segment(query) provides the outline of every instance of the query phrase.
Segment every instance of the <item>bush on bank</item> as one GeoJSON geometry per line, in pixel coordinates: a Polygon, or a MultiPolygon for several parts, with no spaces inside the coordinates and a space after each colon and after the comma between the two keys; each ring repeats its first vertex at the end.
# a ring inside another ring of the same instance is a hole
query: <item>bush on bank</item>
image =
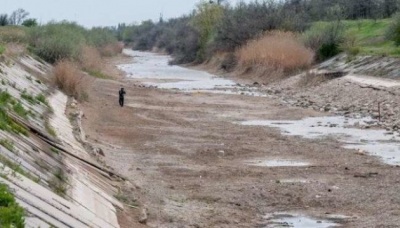
{"type": "Polygon", "coordinates": [[[10,227],[21,228],[25,227],[24,214],[24,209],[17,204],[14,197],[10,192],[7,186],[3,184],[0,184],[0,227],[10,227]]]}

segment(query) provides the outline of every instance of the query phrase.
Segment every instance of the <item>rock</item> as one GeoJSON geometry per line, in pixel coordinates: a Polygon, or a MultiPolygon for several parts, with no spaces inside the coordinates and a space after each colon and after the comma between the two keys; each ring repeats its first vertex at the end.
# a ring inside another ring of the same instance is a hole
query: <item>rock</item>
{"type": "Polygon", "coordinates": [[[139,219],[139,223],[143,224],[147,224],[148,218],[148,212],[147,208],[143,208],[141,214],[140,218],[139,219]]]}
{"type": "Polygon", "coordinates": [[[372,118],[377,119],[381,116],[380,115],[379,112],[373,112],[372,114],[372,118]]]}
{"type": "Polygon", "coordinates": [[[102,149],[100,148],[95,148],[94,151],[96,155],[104,157],[105,155],[102,149]]]}

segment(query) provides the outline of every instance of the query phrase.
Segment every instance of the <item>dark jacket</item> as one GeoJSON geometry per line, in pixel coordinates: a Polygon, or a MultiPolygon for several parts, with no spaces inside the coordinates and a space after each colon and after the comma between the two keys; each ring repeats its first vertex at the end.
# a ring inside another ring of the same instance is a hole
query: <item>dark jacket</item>
{"type": "Polygon", "coordinates": [[[124,98],[124,96],[126,93],[124,89],[121,89],[119,92],[119,98],[122,99],[124,98]]]}

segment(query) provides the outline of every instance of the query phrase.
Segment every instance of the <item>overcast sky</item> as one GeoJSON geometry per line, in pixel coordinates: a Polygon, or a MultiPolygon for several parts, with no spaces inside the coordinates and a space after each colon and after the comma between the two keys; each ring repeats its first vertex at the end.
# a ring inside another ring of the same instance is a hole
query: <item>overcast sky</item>
{"type": "MultiPolygon", "coordinates": [[[[162,12],[165,19],[173,17],[177,17],[191,12],[200,0],[1,0],[0,14],[6,13],[9,14],[13,11],[19,8],[23,8],[30,13],[30,17],[37,18],[40,23],[45,23],[51,20],[61,21],[65,19],[71,21],[75,21],[87,27],[98,26],[112,26],[123,22],[127,23],[140,22],[147,19],[158,20],[162,12]]],[[[235,4],[241,0],[229,0],[230,3],[235,4]]]]}

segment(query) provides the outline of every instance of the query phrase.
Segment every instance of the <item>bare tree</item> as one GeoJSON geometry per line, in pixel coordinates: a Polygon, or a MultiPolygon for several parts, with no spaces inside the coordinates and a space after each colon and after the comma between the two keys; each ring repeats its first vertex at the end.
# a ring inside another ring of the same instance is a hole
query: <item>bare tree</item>
{"type": "Polygon", "coordinates": [[[29,13],[23,9],[21,8],[16,10],[9,16],[9,23],[12,25],[21,25],[22,22],[28,17],[29,13]]]}
{"type": "MultiPolygon", "coordinates": [[[[217,4],[220,5],[224,2],[226,2],[226,0],[217,0],[217,4]]],[[[213,4],[215,1],[214,0],[210,0],[209,3],[213,4]]]]}

